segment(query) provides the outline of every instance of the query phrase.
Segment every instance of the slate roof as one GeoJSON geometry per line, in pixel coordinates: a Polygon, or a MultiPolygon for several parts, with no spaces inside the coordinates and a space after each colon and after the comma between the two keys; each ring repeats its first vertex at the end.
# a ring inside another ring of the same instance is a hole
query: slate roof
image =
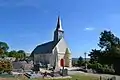
{"type": "Polygon", "coordinates": [[[32,53],[35,54],[39,54],[52,53],[52,51],[56,44],[54,41],[50,41],[50,42],[45,43],[37,46],[33,51],[32,53]]]}
{"type": "MultiPolygon", "coordinates": [[[[32,57],[34,53],[35,54],[41,54],[52,53],[52,51],[53,49],[60,40],[56,41],[51,41],[37,46],[33,51],[30,56],[32,57]]],[[[63,31],[60,18],[58,16],[58,19],[56,31],[62,31],[63,33],[63,31]]],[[[54,38],[55,36],[57,34],[54,34],[54,38]]],[[[57,35],[58,37],[58,34],[57,35]]]]}

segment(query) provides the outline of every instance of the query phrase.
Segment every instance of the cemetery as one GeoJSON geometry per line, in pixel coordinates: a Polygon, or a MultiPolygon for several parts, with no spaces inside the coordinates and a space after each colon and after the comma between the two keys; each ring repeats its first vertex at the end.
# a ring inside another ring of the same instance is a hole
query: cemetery
{"type": "Polygon", "coordinates": [[[50,79],[51,80],[55,79],[60,80],[105,80],[120,80],[120,78],[119,73],[120,75],[119,68],[119,53],[120,49],[119,48],[120,44],[119,38],[115,36],[113,36],[114,34],[110,31],[108,31],[104,30],[101,34],[99,42],[99,45],[108,49],[111,46],[110,51],[105,50],[101,51],[102,50],[92,49],[92,51],[87,55],[91,57],[90,58],[88,61],[86,57],[87,53],[85,51],[84,56],[85,54],[84,60],[81,56],[75,61],[73,60],[71,54],[72,56],[71,50],[68,46],[64,38],[64,30],[63,30],[60,17],[58,15],[57,25],[54,32],[54,36],[52,41],[38,45],[31,53],[32,54],[27,55],[27,54],[24,50],[20,50],[16,51],[17,50],[8,51],[9,47],[7,43],[3,42],[0,42],[0,80],[3,78],[15,80],[19,79],[20,80],[30,80],[28,79],[35,80],[41,80],[46,79],[46,80],[50,79]],[[114,45],[105,45],[108,41],[114,45]],[[111,42],[106,38],[109,37],[110,37],[112,42],[111,42]],[[116,53],[113,56],[112,52],[116,53]]]}

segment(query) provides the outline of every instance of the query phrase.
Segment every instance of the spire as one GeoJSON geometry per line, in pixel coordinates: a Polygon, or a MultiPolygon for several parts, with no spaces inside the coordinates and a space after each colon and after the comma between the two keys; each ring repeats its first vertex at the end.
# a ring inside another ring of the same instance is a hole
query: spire
{"type": "Polygon", "coordinates": [[[55,31],[54,32],[54,41],[57,42],[64,37],[64,30],[62,28],[60,17],[58,16],[57,26],[55,31]]]}
{"type": "Polygon", "coordinates": [[[61,20],[59,16],[58,17],[57,28],[55,29],[62,31],[63,31],[61,23],[61,20]]]}

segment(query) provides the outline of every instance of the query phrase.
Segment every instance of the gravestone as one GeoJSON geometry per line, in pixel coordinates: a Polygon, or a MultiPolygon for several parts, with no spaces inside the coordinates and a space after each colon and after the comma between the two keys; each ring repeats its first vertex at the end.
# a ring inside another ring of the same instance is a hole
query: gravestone
{"type": "Polygon", "coordinates": [[[61,69],[60,72],[61,75],[64,76],[68,76],[68,70],[66,69],[61,69]]]}
{"type": "Polygon", "coordinates": [[[38,64],[34,65],[34,67],[33,72],[34,70],[37,74],[37,72],[41,70],[39,70],[40,65],[38,64]]]}

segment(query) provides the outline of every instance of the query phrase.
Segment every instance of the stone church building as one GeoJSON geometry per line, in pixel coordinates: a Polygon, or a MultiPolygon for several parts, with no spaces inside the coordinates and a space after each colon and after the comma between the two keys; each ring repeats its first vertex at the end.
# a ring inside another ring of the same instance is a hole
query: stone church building
{"type": "Polygon", "coordinates": [[[52,67],[57,67],[61,68],[62,67],[61,63],[64,62],[64,66],[66,67],[70,67],[72,66],[71,62],[72,64],[71,52],[64,38],[64,30],[62,28],[60,17],[58,17],[57,25],[55,30],[54,32],[54,36],[53,41],[52,41],[39,45],[32,51],[31,56],[33,56],[34,65],[35,64],[40,64],[38,63],[44,64],[48,64],[52,67]]]}

